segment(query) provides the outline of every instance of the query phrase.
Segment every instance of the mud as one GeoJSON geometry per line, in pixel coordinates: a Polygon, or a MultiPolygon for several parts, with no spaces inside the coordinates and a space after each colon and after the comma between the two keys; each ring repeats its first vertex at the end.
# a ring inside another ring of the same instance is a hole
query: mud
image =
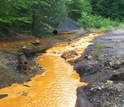
{"type": "Polygon", "coordinates": [[[82,55],[82,59],[78,62],[72,64],[75,66],[75,70],[79,73],[81,78],[80,81],[82,81],[88,83],[88,86],[84,87],[80,87],[77,91],[78,92],[77,97],[78,95],[78,100],[79,106],[77,107],[123,107],[124,105],[124,46],[123,48],[124,40],[124,30],[117,30],[106,33],[105,35],[96,37],[92,42],[95,44],[91,45],[86,49],[84,54],[82,55]],[[103,58],[101,59],[103,60],[99,61],[94,58],[94,55],[97,49],[97,45],[100,44],[98,43],[103,44],[103,48],[99,51],[99,56],[103,58]],[[88,56],[91,56],[91,59],[88,59],[88,56]]]}
{"type": "MultiPolygon", "coordinates": [[[[41,55],[42,56],[37,57],[36,62],[37,64],[42,66],[46,71],[43,75],[38,75],[32,78],[31,81],[26,82],[22,84],[14,84],[9,87],[4,88],[0,90],[0,94],[3,95],[3,94],[7,94],[8,96],[1,99],[0,106],[13,107],[17,106],[22,107],[22,106],[26,107],[27,106],[32,107],[36,106],[37,107],[74,107],[75,105],[77,96],[76,95],[76,90],[78,86],[84,86],[87,84],[85,83],[80,83],[79,80],[80,79],[78,74],[74,70],[73,66],[69,64],[66,60],[61,57],[62,53],[70,49],[79,52],[80,48],[81,49],[85,50],[90,43],[88,42],[94,38],[92,36],[88,36],[86,37],[82,37],[79,39],[77,39],[70,44],[67,43],[69,42],[59,42],[58,45],[55,46],[45,51],[47,52],[41,55]],[[78,48],[78,44],[81,44],[83,41],[86,42],[85,46],[81,45],[78,48]],[[72,45],[75,45],[73,48],[72,45]]],[[[79,55],[77,54],[79,57],[80,55],[79,53],[79,55]]],[[[68,39],[73,39],[71,38],[70,38],[68,39]]]]}
{"type": "MultiPolygon", "coordinates": [[[[43,46],[46,45],[53,47],[47,50],[46,50],[44,54],[37,58],[37,62],[39,65],[44,66],[46,71],[44,75],[38,75],[32,78],[31,81],[21,84],[13,84],[12,86],[1,89],[0,92],[1,106],[14,107],[16,105],[20,106],[24,106],[35,107],[33,106],[41,107],[42,104],[45,107],[75,107],[123,107],[124,105],[124,55],[124,46],[123,48],[124,40],[124,30],[115,30],[117,31],[112,31],[105,34],[101,36],[94,33],[84,36],[78,32],[73,35],[72,34],[64,35],[52,38],[46,38],[41,40],[43,46]],[[99,51],[98,44],[102,44],[104,46],[99,51]],[[80,80],[83,84],[76,85],[79,81],[79,77],[80,75],[80,80]],[[95,54],[98,54],[96,58],[94,58],[95,54]],[[77,73],[73,70],[74,65],[74,69],[78,72],[77,73]],[[83,85],[83,88],[78,86],[83,85]],[[76,87],[77,89],[77,97],[76,94],[76,87]],[[100,61],[98,57],[101,57],[100,61]],[[89,84],[86,86],[84,85],[89,84]]],[[[2,42],[0,45],[0,50],[8,54],[16,53],[19,47],[31,45],[31,40],[25,40],[27,41],[13,42],[2,42]],[[12,46],[10,48],[8,46],[12,46]],[[7,46],[8,50],[6,50],[7,46]]],[[[16,62],[10,54],[6,59],[3,55],[0,61],[4,65],[9,66],[6,62],[10,62],[9,58],[12,58],[12,64],[9,65],[14,69],[16,62]]],[[[29,59],[31,62],[33,58],[34,62],[36,59],[31,56],[29,59]]],[[[23,77],[24,79],[24,74],[23,77]]],[[[9,77],[11,76],[6,76],[9,77]]]]}
{"type": "Polygon", "coordinates": [[[51,37],[41,38],[35,38],[30,35],[20,34],[19,34],[15,32],[11,31],[12,32],[11,36],[9,32],[7,35],[6,34],[7,38],[2,38],[5,40],[1,40],[0,43],[0,79],[1,85],[0,83],[0,88],[4,88],[5,87],[10,86],[14,83],[20,83],[20,84],[24,82],[30,81],[32,77],[33,77],[40,74],[44,73],[45,71],[42,67],[37,65],[35,61],[36,61],[36,58],[44,53],[45,53],[46,50],[43,51],[45,52],[39,52],[41,53],[32,54],[25,57],[27,57],[28,65],[28,69],[26,73],[20,73],[20,71],[18,69],[18,60],[17,56],[20,49],[22,49],[22,47],[31,47],[35,45],[34,42],[38,40],[39,41],[39,45],[44,48],[49,47],[55,46],[61,42],[68,44],[68,42],[72,41],[81,36],[85,34],[85,33],[81,31],[77,32],[72,35],[73,34],[67,34],[59,35],[51,37]],[[13,35],[13,33],[16,33],[16,35],[13,35]],[[27,38],[22,38],[25,37],[27,38]]]}

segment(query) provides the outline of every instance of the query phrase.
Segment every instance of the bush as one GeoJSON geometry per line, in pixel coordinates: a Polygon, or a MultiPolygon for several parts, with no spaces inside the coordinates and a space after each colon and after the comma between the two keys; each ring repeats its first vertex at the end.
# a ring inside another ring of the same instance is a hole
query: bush
{"type": "Polygon", "coordinates": [[[91,13],[92,11],[92,10],[89,0],[71,0],[69,1],[70,0],[67,1],[68,11],[69,11],[68,14],[69,17],[75,20],[77,20],[81,18],[81,13],[84,12],[91,13]]]}
{"type": "Polygon", "coordinates": [[[110,18],[114,20],[117,18],[120,20],[123,20],[124,12],[124,7],[123,9],[124,5],[124,0],[89,0],[91,1],[92,9],[95,14],[100,15],[103,17],[108,18],[110,18]]]}
{"type": "Polygon", "coordinates": [[[96,15],[89,14],[85,12],[82,12],[82,16],[80,20],[79,21],[82,25],[83,27],[88,28],[99,28],[103,31],[107,31],[113,29],[114,27],[119,25],[119,22],[110,20],[109,18],[107,19],[104,18],[100,16],[96,15]]]}
{"type": "Polygon", "coordinates": [[[31,4],[29,0],[20,0],[22,1],[18,0],[2,0],[0,6],[1,6],[0,13],[0,24],[7,26],[14,26],[16,28],[20,26],[27,25],[27,24],[31,24],[31,13],[29,8],[31,4]]]}

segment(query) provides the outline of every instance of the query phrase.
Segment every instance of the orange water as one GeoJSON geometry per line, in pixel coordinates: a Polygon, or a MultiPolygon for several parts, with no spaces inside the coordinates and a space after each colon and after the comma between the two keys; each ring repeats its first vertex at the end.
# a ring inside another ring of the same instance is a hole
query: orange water
{"type": "Polygon", "coordinates": [[[90,35],[86,37],[83,37],[80,39],[70,44],[65,43],[61,43],[58,45],[48,50],[47,49],[47,53],[43,55],[38,57],[36,61],[37,63],[46,69],[46,73],[43,75],[39,75],[34,77],[31,81],[24,84],[14,84],[10,87],[7,87],[0,90],[0,95],[5,94],[9,95],[8,96],[2,99],[0,99],[0,107],[74,107],[76,102],[76,90],[78,86],[84,86],[87,84],[85,83],[80,83],[79,80],[79,75],[74,71],[73,66],[72,66],[69,64],[63,59],[59,56],[65,51],[70,50],[75,50],[79,55],[80,57],[81,52],[87,48],[87,46],[91,44],[89,41],[90,41],[96,36],[90,35]]]}

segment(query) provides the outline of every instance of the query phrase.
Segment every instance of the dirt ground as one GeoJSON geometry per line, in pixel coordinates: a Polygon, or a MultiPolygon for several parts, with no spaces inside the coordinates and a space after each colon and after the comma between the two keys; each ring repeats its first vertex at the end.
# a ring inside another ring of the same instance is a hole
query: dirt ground
{"type": "Polygon", "coordinates": [[[81,87],[77,89],[77,97],[78,95],[77,104],[78,106],[76,107],[124,107],[124,45],[124,30],[117,30],[106,33],[105,35],[97,37],[92,41],[94,44],[89,46],[85,51],[85,52],[82,56],[82,60],[72,64],[75,66],[75,70],[80,74],[81,80],[81,81],[89,83],[87,84],[89,85],[85,87],[81,87]]]}
{"type": "Polygon", "coordinates": [[[74,33],[74,35],[70,34],[65,34],[67,33],[57,35],[57,36],[42,38],[37,38],[31,35],[19,34],[13,31],[7,31],[7,35],[5,32],[6,38],[4,38],[0,39],[0,84],[0,88],[4,88],[5,87],[10,86],[14,83],[22,83],[27,81],[31,81],[29,80],[36,75],[44,73],[45,71],[42,67],[38,66],[35,61],[36,61],[36,58],[42,54],[45,53],[45,50],[60,43],[61,42],[68,42],[68,43],[76,39],[86,32],[82,32],[84,31],[74,33]],[[25,72],[20,72],[18,68],[18,54],[20,50],[24,47],[36,47],[39,46],[43,48],[44,49],[43,51],[32,54],[26,56],[26,59],[28,63],[28,70],[25,72]],[[40,42],[38,45],[34,44],[36,41],[40,42]]]}
{"type": "MultiPolygon", "coordinates": [[[[79,59],[74,61],[73,62],[69,61],[74,67],[77,72],[80,76],[80,81],[88,83],[88,85],[84,87],[79,87],[77,90],[77,98],[76,107],[124,107],[124,46],[123,48],[124,42],[124,30],[114,30],[116,31],[112,31],[108,32],[102,36],[100,36],[96,37],[93,41],[90,42],[94,44],[89,46],[88,47],[79,59]]],[[[20,73],[17,68],[18,64],[17,56],[18,50],[22,48],[24,46],[33,46],[32,41],[36,40],[38,38],[31,37],[30,40],[26,40],[26,39],[30,37],[26,36],[25,40],[23,40],[24,35],[19,35],[19,37],[16,34],[15,39],[16,40],[16,39],[22,37],[22,40],[8,42],[4,41],[0,42],[0,84],[0,88],[3,88],[11,85],[14,83],[22,83],[25,81],[29,81],[31,78],[39,73],[42,73],[46,71],[43,69],[39,72],[34,72],[40,70],[34,70],[32,74],[32,70],[28,75],[24,73],[20,73]]],[[[73,41],[80,38],[83,34],[74,34],[77,36],[69,35],[59,36],[52,38],[39,39],[41,43],[40,45],[45,46],[51,47],[58,44],[60,41],[62,42],[66,41],[69,44],[73,41]]],[[[73,55],[77,55],[78,54],[74,51],[69,51],[71,52],[64,53],[62,57],[66,59],[73,57],[73,55]]],[[[35,58],[45,52],[44,50],[44,52],[36,54],[29,56],[27,60],[32,63],[34,64],[35,62],[35,58]]],[[[4,96],[0,96],[1,99],[4,96]]]]}

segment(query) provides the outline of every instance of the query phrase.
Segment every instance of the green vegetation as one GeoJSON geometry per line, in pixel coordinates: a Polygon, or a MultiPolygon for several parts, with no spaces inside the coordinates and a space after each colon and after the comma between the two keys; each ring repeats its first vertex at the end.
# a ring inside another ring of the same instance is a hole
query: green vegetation
{"type": "Polygon", "coordinates": [[[106,85],[109,87],[111,87],[113,83],[113,81],[107,80],[106,85]]]}
{"type": "Polygon", "coordinates": [[[91,2],[92,9],[94,13],[94,14],[99,15],[100,15],[105,18],[109,18],[113,20],[117,20],[124,21],[124,7],[123,9],[124,5],[124,0],[90,0],[91,2]]]}
{"type": "Polygon", "coordinates": [[[96,47],[96,49],[94,53],[94,60],[101,61],[102,61],[102,57],[100,53],[103,48],[103,44],[99,43],[98,43],[96,47]]]}
{"type": "Polygon", "coordinates": [[[77,21],[82,18],[82,12],[91,13],[92,11],[92,10],[89,0],[71,0],[67,2],[68,12],[68,17],[69,17],[77,21]]]}
{"type": "Polygon", "coordinates": [[[9,27],[9,26],[13,26],[15,28],[23,26],[26,26],[26,24],[31,24],[31,16],[30,7],[31,3],[30,0],[20,0],[22,1],[18,0],[1,0],[0,3],[0,8],[1,6],[0,13],[0,25],[3,25],[9,27]]]}
{"type": "MultiPolygon", "coordinates": [[[[40,37],[43,34],[50,32],[51,32],[52,29],[56,29],[62,24],[64,20],[68,17],[80,22],[83,27],[88,28],[99,28],[103,31],[107,31],[112,29],[118,26],[122,23],[124,22],[124,10],[123,6],[124,4],[124,0],[114,0],[116,1],[108,0],[99,0],[101,1],[95,0],[43,0],[31,0],[33,1],[27,0],[1,0],[0,3],[0,8],[1,6],[0,13],[0,28],[5,27],[13,29],[19,32],[34,33],[32,34],[40,37]]],[[[2,36],[4,35],[0,36],[0,37],[4,37],[2,36]]]]}
{"type": "Polygon", "coordinates": [[[98,28],[102,29],[100,30],[104,32],[107,31],[112,30],[114,27],[119,26],[119,22],[115,21],[111,21],[110,19],[106,19],[100,16],[90,14],[90,16],[88,13],[84,12],[82,13],[82,17],[83,18],[79,19],[79,22],[86,28],[98,28]]]}
{"type": "Polygon", "coordinates": [[[65,20],[67,15],[66,8],[65,4],[66,0],[47,0],[43,1],[39,0],[31,0],[33,1],[27,0],[3,0],[1,1],[0,2],[1,9],[0,12],[0,26],[4,27],[2,26],[10,27],[16,30],[16,31],[27,32],[31,32],[31,30],[33,34],[37,36],[42,36],[40,35],[48,32],[53,28],[58,28],[58,26],[60,26],[63,21],[64,20],[65,20]]]}
{"type": "Polygon", "coordinates": [[[108,0],[99,0],[101,1],[95,0],[69,0],[68,6],[70,10],[68,15],[73,19],[74,19],[80,22],[83,27],[88,28],[99,28],[104,32],[114,29],[115,27],[119,27],[122,22],[123,24],[124,20],[124,10],[123,6],[124,4],[124,0],[117,0],[119,1],[115,0],[116,1],[108,0]]]}
{"type": "Polygon", "coordinates": [[[53,30],[51,29],[55,29],[58,28],[61,24],[66,18],[67,15],[66,14],[65,0],[48,0],[42,1],[38,0],[38,2],[33,4],[32,6],[33,12],[33,23],[32,21],[33,30],[32,30],[34,35],[39,36],[43,33],[47,33],[51,31],[53,30]]]}

